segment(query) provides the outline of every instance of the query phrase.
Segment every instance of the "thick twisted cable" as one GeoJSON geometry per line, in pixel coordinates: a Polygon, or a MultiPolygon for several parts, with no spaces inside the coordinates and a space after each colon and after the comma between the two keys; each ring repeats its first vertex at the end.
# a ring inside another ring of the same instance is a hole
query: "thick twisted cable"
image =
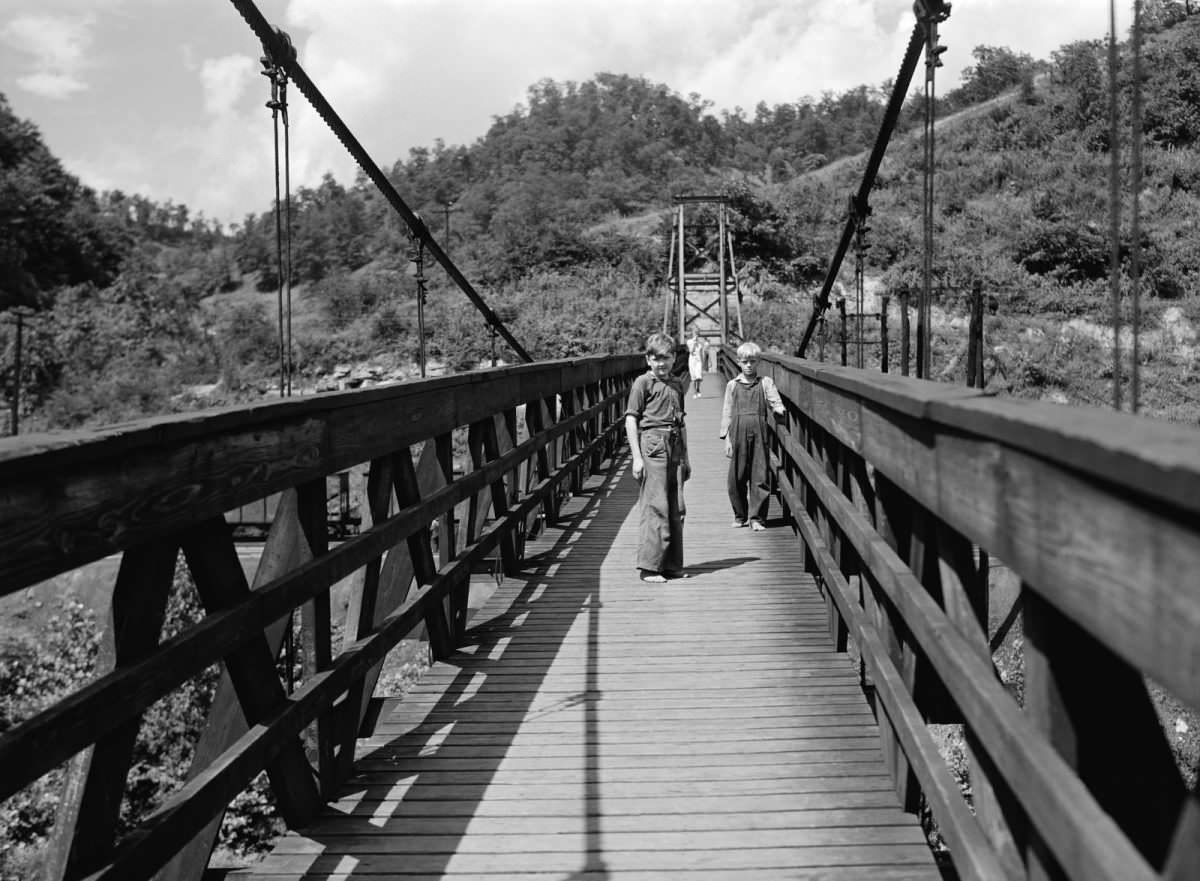
{"type": "MultiPolygon", "coordinates": [[[[919,22],[914,28],[887,106],[881,126],[871,153],[854,203],[865,209],[881,163],[905,100],[912,77],[924,46],[924,28],[919,22]]],[[[848,218],[801,342],[795,352],[796,356],[803,357],[820,318],[830,305],[830,294],[851,241],[857,224],[857,215],[853,211],[848,218]]]]}
{"type": "Polygon", "coordinates": [[[230,0],[234,6],[262,43],[267,54],[283,68],[314,109],[382,194],[434,257],[492,326],[524,362],[532,362],[533,358],[517,340],[436,242],[426,226],[407,205],[391,183],[312,82],[289,49],[287,44],[257,8],[252,0],[230,0]]]}

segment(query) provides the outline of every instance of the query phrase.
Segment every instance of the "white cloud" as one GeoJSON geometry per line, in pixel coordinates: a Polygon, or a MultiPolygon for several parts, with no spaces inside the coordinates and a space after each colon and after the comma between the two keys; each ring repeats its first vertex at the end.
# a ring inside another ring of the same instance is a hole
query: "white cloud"
{"type": "MultiPolygon", "coordinates": [[[[875,87],[895,75],[914,22],[909,0],[843,0],[835,4],[801,0],[337,0],[258,0],[263,14],[292,34],[304,69],[373,158],[384,168],[440,137],[449,144],[468,144],[485,134],[494,116],[506,114],[539,79],[586,81],[599,72],[644,76],[685,96],[696,92],[718,110],[795,101],[864,85],[875,87]]],[[[105,180],[128,191],[147,183],[154,198],[181,201],[213,218],[233,219],[268,208],[273,197],[271,115],[264,105],[270,89],[259,72],[256,41],[229,5],[153,0],[39,0],[39,14],[4,13],[31,0],[0,0],[0,54],[0,82],[10,81],[43,96],[65,98],[87,87],[83,76],[94,68],[97,80],[85,100],[32,103],[35,121],[54,133],[63,155],[86,157],[89,167],[111,169],[105,180]],[[182,36],[169,53],[147,53],[150,23],[182,36]],[[156,89],[145,88],[146,70],[153,66],[156,89]],[[187,95],[186,111],[172,101],[187,95]]],[[[1104,36],[1108,22],[1105,0],[961,0],[940,30],[948,50],[937,79],[940,93],[953,88],[975,45],[1005,46],[1043,59],[1064,42],[1104,36]]],[[[294,86],[289,87],[293,187],[316,186],[327,171],[347,185],[355,178],[355,164],[294,86]]],[[[1125,34],[1129,13],[1123,9],[1117,26],[1125,34]]]]}
{"type": "Polygon", "coordinates": [[[209,115],[223,116],[232,112],[249,84],[254,82],[253,74],[258,65],[252,58],[244,55],[230,55],[225,57],[205,59],[200,65],[199,74],[202,85],[204,108],[209,115]]]}
{"type": "Polygon", "coordinates": [[[92,41],[92,32],[95,22],[93,15],[64,15],[60,16],[30,14],[19,16],[9,21],[0,31],[0,41],[29,57],[31,72],[17,77],[18,85],[30,92],[46,98],[61,99],[87,89],[88,85],[80,76],[86,65],[86,55],[92,41]]]}
{"type": "Polygon", "coordinates": [[[18,77],[16,81],[18,86],[31,93],[53,100],[60,100],[87,89],[87,85],[76,77],[60,73],[46,72],[40,72],[29,75],[18,77]]]}

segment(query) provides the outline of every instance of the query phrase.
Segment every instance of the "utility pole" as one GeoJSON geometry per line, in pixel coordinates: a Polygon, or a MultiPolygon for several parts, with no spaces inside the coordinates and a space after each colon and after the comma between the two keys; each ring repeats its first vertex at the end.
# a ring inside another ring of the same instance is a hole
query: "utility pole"
{"type": "Polygon", "coordinates": [[[410,239],[412,246],[409,255],[409,261],[414,267],[416,291],[418,330],[418,357],[421,379],[426,377],[425,327],[424,310],[426,299],[426,278],[424,274],[424,240],[413,235],[410,239]]]}
{"type": "Polygon", "coordinates": [[[20,400],[22,367],[23,343],[23,332],[26,320],[35,318],[35,313],[17,308],[12,310],[11,315],[7,320],[15,325],[14,356],[13,375],[10,408],[10,435],[15,436],[19,433],[20,400]]]}
{"type": "Polygon", "coordinates": [[[444,233],[445,247],[444,249],[448,255],[451,249],[451,235],[450,214],[458,210],[454,201],[448,201],[441,204],[442,210],[444,217],[444,233]]]}
{"type": "Polygon", "coordinates": [[[12,411],[10,423],[11,435],[16,436],[19,432],[19,406],[21,379],[23,330],[24,316],[22,312],[17,311],[13,384],[12,403],[12,411]]]}

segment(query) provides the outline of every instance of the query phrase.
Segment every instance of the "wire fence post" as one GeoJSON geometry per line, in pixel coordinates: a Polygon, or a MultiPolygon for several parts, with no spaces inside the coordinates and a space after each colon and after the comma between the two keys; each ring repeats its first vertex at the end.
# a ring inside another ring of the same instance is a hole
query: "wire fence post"
{"type": "Polygon", "coordinates": [[[968,386],[973,388],[982,387],[982,290],[982,283],[979,279],[975,279],[972,284],[970,294],[966,374],[968,386]]]}
{"type": "Polygon", "coordinates": [[[885,373],[889,372],[889,349],[888,326],[888,310],[890,302],[890,295],[882,294],[880,300],[880,312],[879,316],[880,326],[880,350],[881,372],[885,373]]]}
{"type": "Polygon", "coordinates": [[[24,314],[19,310],[15,312],[16,318],[13,387],[10,427],[10,434],[15,437],[19,432],[20,395],[21,383],[23,333],[24,321],[24,314]]]}
{"type": "Polygon", "coordinates": [[[844,297],[839,297],[836,303],[839,314],[840,324],[840,340],[841,362],[841,366],[847,366],[848,362],[848,343],[846,302],[844,297]]]}

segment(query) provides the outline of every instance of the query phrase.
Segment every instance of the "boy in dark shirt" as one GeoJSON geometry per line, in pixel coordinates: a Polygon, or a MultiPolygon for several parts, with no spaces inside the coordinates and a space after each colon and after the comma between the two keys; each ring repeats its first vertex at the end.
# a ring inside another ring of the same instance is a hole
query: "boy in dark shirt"
{"type": "Polygon", "coordinates": [[[668,335],[656,332],[645,343],[648,372],[636,378],[630,392],[626,413],[626,430],[633,459],[632,472],[639,482],[640,523],[636,565],[644,582],[661,583],[670,578],[687,577],[683,571],[682,536],[683,516],[682,485],[690,476],[682,385],[669,374],[674,361],[675,341],[668,335]]]}

